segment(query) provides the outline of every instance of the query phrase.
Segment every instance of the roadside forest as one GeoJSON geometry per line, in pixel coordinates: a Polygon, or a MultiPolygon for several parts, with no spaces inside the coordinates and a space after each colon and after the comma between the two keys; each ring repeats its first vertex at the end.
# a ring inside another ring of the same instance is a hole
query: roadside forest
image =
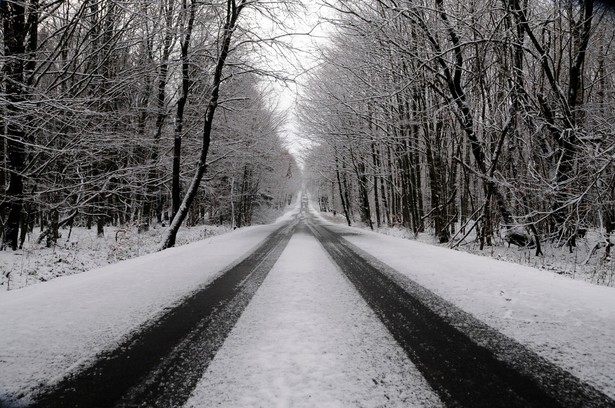
{"type": "Polygon", "coordinates": [[[458,1],[340,0],[328,2],[332,41],[321,49],[322,64],[315,70],[301,100],[300,117],[305,130],[315,146],[307,159],[308,182],[321,209],[343,215],[348,223],[359,221],[372,228],[397,226],[415,235],[428,232],[439,242],[454,248],[472,239],[482,249],[500,242],[533,249],[540,256],[546,244],[570,253],[589,232],[598,237],[589,252],[596,262],[609,262],[615,239],[615,29],[615,17],[592,0],[571,1],[483,0],[458,1]]]}
{"type": "Polygon", "coordinates": [[[20,249],[27,237],[49,247],[57,243],[60,228],[89,227],[102,236],[108,226],[133,226],[143,233],[156,224],[169,226],[160,248],[173,246],[178,226],[208,223],[239,227],[251,224],[263,212],[284,209],[300,186],[300,170],[280,138],[284,117],[272,104],[262,77],[284,78],[284,74],[262,64],[268,48],[276,47],[276,40],[259,28],[259,20],[271,25],[291,8],[291,4],[264,4],[243,0],[219,0],[205,3],[194,0],[6,0],[0,2],[2,50],[0,57],[0,232],[2,248],[20,249]]]}

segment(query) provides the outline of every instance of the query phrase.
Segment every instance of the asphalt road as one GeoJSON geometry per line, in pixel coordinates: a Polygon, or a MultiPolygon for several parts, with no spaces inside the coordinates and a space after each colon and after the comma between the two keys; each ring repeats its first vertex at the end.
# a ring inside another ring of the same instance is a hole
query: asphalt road
{"type": "Polygon", "coordinates": [[[510,339],[483,324],[414,282],[410,281],[352,245],[333,229],[321,224],[309,214],[305,202],[296,221],[282,226],[251,255],[221,273],[219,277],[126,341],[116,349],[100,356],[92,366],[60,382],[56,388],[42,391],[32,407],[179,407],[185,402],[250,300],[277,260],[297,227],[311,231],[341,271],[375,312],[447,407],[615,407],[615,401],[510,339]]]}

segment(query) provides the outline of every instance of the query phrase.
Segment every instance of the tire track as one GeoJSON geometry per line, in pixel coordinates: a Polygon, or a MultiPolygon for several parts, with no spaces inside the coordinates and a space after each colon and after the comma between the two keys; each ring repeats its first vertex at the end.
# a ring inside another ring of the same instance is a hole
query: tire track
{"type": "Polygon", "coordinates": [[[446,405],[454,407],[615,407],[615,401],[577,378],[457,308],[423,287],[391,270],[325,227],[308,220],[309,227],[337,265],[373,309],[446,405]]]}
{"type": "Polygon", "coordinates": [[[222,272],[217,278],[170,309],[156,321],[140,330],[124,341],[115,349],[100,355],[92,365],[77,373],[67,376],[51,389],[44,390],[35,397],[32,407],[83,408],[128,407],[168,407],[181,406],[186,400],[254,294],[286,246],[296,226],[294,222],[283,226],[272,234],[251,254],[241,261],[222,272]]]}

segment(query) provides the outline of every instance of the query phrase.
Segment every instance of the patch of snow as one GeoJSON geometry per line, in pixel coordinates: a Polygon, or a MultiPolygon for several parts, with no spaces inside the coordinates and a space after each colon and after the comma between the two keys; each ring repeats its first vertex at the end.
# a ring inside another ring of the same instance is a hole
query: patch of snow
{"type": "MultiPolygon", "coordinates": [[[[127,226],[105,228],[105,237],[97,237],[95,229],[80,227],[59,230],[62,235],[55,246],[48,248],[43,244],[36,243],[36,239],[32,237],[24,243],[23,249],[14,251],[10,250],[0,251],[0,290],[13,290],[34,284],[46,282],[61,276],[72,275],[125,260],[155,252],[166,227],[153,226],[148,232],[138,233],[136,224],[127,226]]],[[[202,225],[182,228],[178,233],[176,247],[230,231],[229,226],[202,225]]]]}
{"type": "Polygon", "coordinates": [[[316,239],[305,232],[297,232],[242,315],[231,333],[217,354],[188,402],[187,407],[219,406],[230,407],[338,407],[361,406],[417,406],[434,407],[441,406],[440,401],[374,313],[342,274],[338,271],[316,239]]]}

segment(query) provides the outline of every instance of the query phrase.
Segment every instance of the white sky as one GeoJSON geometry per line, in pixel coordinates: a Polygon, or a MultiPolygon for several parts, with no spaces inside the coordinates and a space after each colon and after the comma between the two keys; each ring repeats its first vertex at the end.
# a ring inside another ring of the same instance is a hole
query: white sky
{"type": "Polygon", "coordinates": [[[281,18],[283,24],[273,22],[266,18],[259,18],[259,31],[266,32],[265,36],[290,35],[282,39],[289,47],[285,49],[278,47],[267,47],[264,59],[265,65],[276,70],[280,70],[296,82],[288,82],[276,81],[271,78],[264,78],[264,87],[270,89],[273,97],[272,104],[278,111],[287,113],[287,120],[283,135],[288,143],[288,147],[300,163],[301,159],[301,152],[307,142],[301,138],[294,112],[295,104],[299,93],[307,78],[305,74],[319,64],[319,50],[328,40],[328,32],[331,27],[321,18],[330,11],[321,6],[317,0],[302,0],[303,8],[297,7],[294,17],[287,15],[281,18]]]}

